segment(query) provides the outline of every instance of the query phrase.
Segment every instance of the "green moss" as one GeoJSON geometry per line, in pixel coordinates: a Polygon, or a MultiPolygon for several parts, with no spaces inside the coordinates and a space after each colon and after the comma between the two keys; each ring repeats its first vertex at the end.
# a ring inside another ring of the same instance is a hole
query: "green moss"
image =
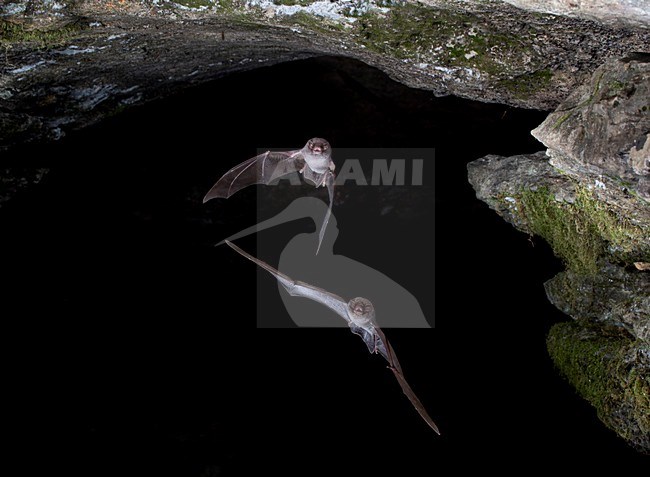
{"type": "Polygon", "coordinates": [[[623,90],[625,87],[625,83],[622,82],[617,80],[613,80],[608,83],[608,89],[610,93],[616,94],[623,90]]]}
{"type": "Polygon", "coordinates": [[[563,115],[558,119],[554,125],[554,129],[557,129],[582,107],[587,105],[592,104],[600,90],[602,78],[605,73],[601,72],[592,91],[590,91],[589,96],[583,101],[575,106],[569,111],[563,115]]]}
{"type": "Polygon", "coordinates": [[[398,58],[420,60],[424,57],[441,65],[473,68],[492,75],[503,75],[508,73],[508,62],[502,60],[507,57],[530,56],[532,50],[527,37],[494,31],[476,16],[469,13],[428,7],[410,3],[392,8],[386,15],[370,12],[361,15],[355,25],[355,32],[361,43],[371,50],[398,58]]]}
{"type": "Polygon", "coordinates": [[[573,115],[574,111],[569,111],[561,116],[556,122],[552,128],[557,129],[573,115]]]}
{"type": "Polygon", "coordinates": [[[519,198],[523,207],[521,213],[532,233],[542,237],[551,245],[555,254],[563,260],[569,270],[581,275],[592,275],[597,273],[599,259],[603,257],[628,263],[638,260],[645,261],[650,257],[650,250],[643,250],[638,247],[648,232],[621,219],[604,203],[595,198],[592,192],[585,188],[576,186],[575,201],[571,204],[557,201],[551,192],[545,188],[522,191],[519,198]]]}
{"type": "Polygon", "coordinates": [[[650,377],[640,364],[631,364],[627,356],[639,348],[647,349],[647,345],[633,340],[618,331],[608,332],[602,328],[589,328],[573,322],[555,324],[551,329],[547,339],[547,349],[555,365],[580,395],[594,406],[600,419],[628,440],[634,440],[636,435],[647,435],[650,430],[650,377]],[[620,415],[620,409],[625,409],[627,425],[623,426],[616,422],[620,415]]]}
{"type": "Polygon", "coordinates": [[[628,387],[626,393],[631,401],[635,404],[635,408],[640,410],[639,426],[646,435],[650,435],[650,376],[633,367],[628,376],[628,387]]]}
{"type": "Polygon", "coordinates": [[[175,3],[191,8],[197,8],[214,6],[217,2],[214,0],[174,0],[175,3]]]}
{"type": "Polygon", "coordinates": [[[613,378],[615,368],[612,363],[626,341],[621,338],[606,338],[596,334],[584,333],[585,339],[578,339],[580,329],[579,325],[572,323],[560,323],[552,326],[547,339],[547,348],[554,363],[581,396],[590,402],[601,413],[607,414],[608,409],[608,398],[617,383],[613,378]]]}
{"type": "Polygon", "coordinates": [[[527,99],[536,92],[549,86],[553,77],[553,72],[549,69],[543,69],[528,74],[520,75],[510,79],[506,79],[499,81],[499,85],[513,92],[515,96],[520,99],[527,99]]]}
{"type": "Polygon", "coordinates": [[[25,25],[8,21],[0,21],[0,45],[7,46],[22,43],[27,43],[32,44],[40,48],[53,48],[67,43],[72,38],[78,35],[83,28],[81,23],[75,22],[54,28],[48,29],[40,29],[33,27],[29,27],[25,25]]]}
{"type": "Polygon", "coordinates": [[[594,274],[598,272],[597,261],[603,250],[603,245],[598,233],[590,224],[588,218],[572,205],[558,203],[548,189],[524,190],[520,197],[523,208],[522,212],[531,232],[545,239],[551,246],[555,254],[561,258],[569,269],[580,274],[594,274]]]}
{"type": "Polygon", "coordinates": [[[361,15],[357,24],[357,32],[363,44],[370,49],[400,58],[415,58],[417,54],[444,44],[444,38],[451,38],[459,27],[466,30],[472,24],[470,15],[441,10],[437,10],[412,4],[404,6],[392,9],[386,16],[371,12],[361,15]]]}

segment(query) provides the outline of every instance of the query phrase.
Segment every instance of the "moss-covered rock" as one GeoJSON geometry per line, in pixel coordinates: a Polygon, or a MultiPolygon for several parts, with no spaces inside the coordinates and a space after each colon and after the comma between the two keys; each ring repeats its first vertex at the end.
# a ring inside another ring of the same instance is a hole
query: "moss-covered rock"
{"type": "Polygon", "coordinates": [[[620,330],[600,327],[583,326],[576,323],[560,323],[551,328],[547,341],[547,348],[554,363],[579,394],[593,405],[600,419],[609,427],[640,451],[650,454],[650,346],[646,343],[634,340],[620,330]]]}
{"type": "Polygon", "coordinates": [[[468,165],[469,180],[482,200],[518,229],[547,241],[567,269],[545,284],[548,299],[558,308],[577,321],[555,325],[548,338],[548,350],[557,366],[582,396],[594,405],[602,421],[635,447],[650,453],[650,411],[648,398],[650,377],[650,275],[646,266],[650,261],[650,208],[640,192],[647,178],[635,157],[647,159],[643,152],[648,129],[648,116],[643,109],[648,98],[647,89],[648,62],[644,55],[607,63],[571,98],[571,108],[559,108],[535,131],[551,148],[547,152],[511,157],[487,156],[468,165]]]}
{"type": "Polygon", "coordinates": [[[597,199],[593,191],[581,185],[577,181],[573,181],[573,197],[571,202],[557,200],[548,188],[522,189],[517,196],[523,218],[532,233],[545,239],[552,247],[554,251],[564,262],[569,270],[579,275],[594,276],[600,271],[599,263],[604,259],[629,265],[637,261],[650,262],[650,223],[634,224],[610,205],[597,199]]]}

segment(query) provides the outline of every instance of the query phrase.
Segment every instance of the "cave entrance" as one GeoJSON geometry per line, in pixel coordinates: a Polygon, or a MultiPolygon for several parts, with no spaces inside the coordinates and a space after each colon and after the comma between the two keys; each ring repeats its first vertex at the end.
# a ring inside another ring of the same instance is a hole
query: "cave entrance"
{"type": "MultiPolygon", "coordinates": [[[[256,222],[256,202],[253,188],[230,200],[201,205],[201,198],[233,158],[247,159],[263,146],[300,147],[309,136],[326,137],[334,146],[386,148],[435,148],[436,270],[436,330],[396,330],[390,336],[421,395],[452,436],[440,445],[437,461],[500,449],[530,453],[528,437],[542,434],[574,451],[578,442],[592,453],[616,446],[591,425],[573,428],[566,438],[551,423],[577,408],[589,419],[582,401],[575,399],[567,411],[559,400],[549,400],[560,382],[546,354],[543,336],[558,313],[546,300],[541,284],[561,268],[545,245],[531,242],[478,201],[467,181],[466,164],[487,154],[510,155],[535,152],[543,148],[528,132],[544,120],[547,113],[430,94],[403,86],[362,62],[323,56],[235,74],[123,113],[54,144],[14,152],[13,161],[35,162],[51,169],[43,183],[2,206],[5,291],[19,316],[28,316],[29,348],[34,350],[25,363],[41,381],[64,390],[53,399],[81,434],[73,436],[90,455],[103,455],[101,447],[115,439],[153,455],[160,446],[170,449],[167,459],[233,462],[233,453],[249,436],[237,440],[248,424],[271,453],[274,427],[283,426],[295,436],[309,435],[309,446],[296,436],[289,445],[316,457],[327,441],[307,420],[286,417],[318,412],[318,426],[331,421],[368,452],[376,446],[366,440],[368,428],[351,426],[350,405],[343,396],[363,395],[383,384],[364,409],[391,429],[410,419],[415,430],[393,447],[388,467],[406,459],[429,459],[430,435],[392,387],[382,366],[349,369],[349,362],[365,358],[365,351],[346,331],[306,330],[284,336],[279,330],[255,330],[254,278],[245,278],[253,269],[231,251],[214,249],[212,244],[256,222]],[[475,434],[490,429],[490,441],[476,449],[475,434]],[[196,450],[176,437],[189,432],[197,442],[196,450]],[[242,401],[258,398],[257,410],[242,410],[242,401]],[[251,302],[230,304],[246,291],[251,290],[251,302]],[[91,426],[99,437],[83,439],[91,426]],[[256,367],[248,366],[251,352],[258,358],[256,367]],[[78,392],[82,401],[67,399],[78,392]]],[[[342,204],[336,211],[343,236],[343,222],[354,223],[342,204]]],[[[416,245],[405,261],[417,260],[416,245]]]]}

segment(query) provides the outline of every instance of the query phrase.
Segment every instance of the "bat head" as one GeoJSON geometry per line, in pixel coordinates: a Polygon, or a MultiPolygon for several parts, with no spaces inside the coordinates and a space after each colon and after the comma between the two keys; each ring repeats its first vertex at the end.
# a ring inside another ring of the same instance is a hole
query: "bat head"
{"type": "Polygon", "coordinates": [[[362,326],[371,322],[374,320],[375,314],[374,307],[370,301],[361,297],[352,298],[348,303],[348,316],[356,326],[362,326]]]}
{"type": "Polygon", "coordinates": [[[306,146],[311,153],[311,154],[318,155],[328,153],[331,147],[328,141],[324,139],[315,137],[311,139],[307,142],[306,146]]]}

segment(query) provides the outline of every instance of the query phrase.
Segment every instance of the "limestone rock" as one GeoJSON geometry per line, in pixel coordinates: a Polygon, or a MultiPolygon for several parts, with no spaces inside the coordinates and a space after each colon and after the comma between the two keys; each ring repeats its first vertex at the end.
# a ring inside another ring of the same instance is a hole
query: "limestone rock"
{"type": "Polygon", "coordinates": [[[595,20],[621,26],[634,25],[650,27],[650,6],[646,0],[591,0],[587,1],[565,0],[504,0],[507,2],[523,9],[559,15],[564,15],[595,20]]]}
{"type": "Polygon", "coordinates": [[[597,179],[603,176],[612,177],[621,184],[636,192],[646,199],[650,198],[650,103],[650,54],[634,54],[620,60],[608,61],[595,72],[590,81],[576,90],[537,128],[531,133],[548,147],[552,165],[563,171],[578,176],[591,176],[597,179]]]}
{"type": "Polygon", "coordinates": [[[551,166],[545,153],[542,151],[535,154],[508,157],[489,155],[468,164],[468,180],[475,190],[478,199],[486,203],[509,223],[526,233],[532,233],[532,229],[524,212],[520,194],[525,190],[533,190],[548,189],[552,195],[560,201],[573,202],[574,190],[573,182],[559,171],[551,166]]]}

